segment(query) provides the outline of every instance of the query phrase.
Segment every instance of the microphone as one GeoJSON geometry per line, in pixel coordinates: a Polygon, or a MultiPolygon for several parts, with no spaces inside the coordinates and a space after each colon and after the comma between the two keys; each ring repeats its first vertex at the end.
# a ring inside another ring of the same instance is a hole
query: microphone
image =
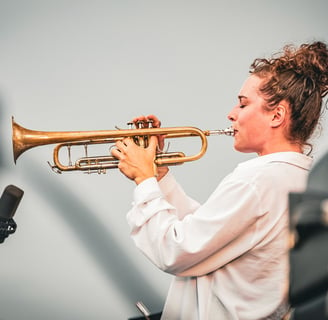
{"type": "Polygon", "coordinates": [[[24,193],[24,191],[17,187],[13,185],[8,185],[4,190],[2,195],[0,199],[0,243],[2,243],[6,237],[15,232],[17,226],[13,218],[13,217],[22,198],[24,193]]]}

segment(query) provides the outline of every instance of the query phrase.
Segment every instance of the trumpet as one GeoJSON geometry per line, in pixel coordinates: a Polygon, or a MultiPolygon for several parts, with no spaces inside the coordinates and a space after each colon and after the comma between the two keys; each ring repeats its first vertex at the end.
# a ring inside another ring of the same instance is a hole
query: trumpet
{"type": "Polygon", "coordinates": [[[99,144],[113,144],[117,141],[129,137],[133,139],[136,144],[146,148],[148,145],[148,140],[150,136],[164,135],[165,139],[195,137],[199,137],[201,144],[199,152],[192,155],[187,155],[183,152],[157,152],[154,163],[158,166],[167,166],[178,165],[183,163],[197,160],[203,156],[207,149],[207,136],[214,135],[221,135],[234,136],[234,130],[230,128],[219,130],[207,130],[203,131],[195,127],[179,127],[155,128],[151,126],[151,121],[146,128],[143,122],[138,122],[135,129],[132,128],[133,123],[127,123],[131,127],[126,129],[87,131],[65,131],[61,132],[49,131],[39,131],[27,129],[16,123],[12,116],[12,131],[13,153],[15,165],[20,155],[26,151],[34,147],[52,144],[58,144],[54,147],[53,154],[53,160],[54,164],[49,164],[52,170],[57,173],[61,173],[67,171],[81,171],[87,173],[106,173],[106,169],[113,169],[118,167],[118,160],[114,157],[110,155],[110,147],[108,154],[97,156],[88,156],[88,146],[99,144]],[[85,155],[79,158],[73,162],[71,156],[71,147],[84,146],[85,151],[85,155]],[[62,148],[66,148],[68,152],[68,164],[62,164],[59,159],[59,153],[62,148]]]}

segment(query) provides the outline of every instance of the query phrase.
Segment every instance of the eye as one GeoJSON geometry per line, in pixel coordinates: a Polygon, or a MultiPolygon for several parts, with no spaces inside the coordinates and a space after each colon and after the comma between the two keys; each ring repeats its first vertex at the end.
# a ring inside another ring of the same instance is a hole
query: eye
{"type": "Polygon", "coordinates": [[[239,108],[243,108],[247,106],[246,105],[240,104],[239,108]]]}

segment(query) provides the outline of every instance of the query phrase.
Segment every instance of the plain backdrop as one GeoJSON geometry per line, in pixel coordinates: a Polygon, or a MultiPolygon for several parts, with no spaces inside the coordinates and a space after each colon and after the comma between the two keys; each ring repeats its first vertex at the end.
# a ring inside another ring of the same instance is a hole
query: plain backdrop
{"type": "MultiPolygon", "coordinates": [[[[255,57],[268,57],[290,43],[299,44],[316,40],[328,41],[327,0],[279,0],[272,1],[254,0],[246,1],[224,0],[102,0],[0,0],[0,169],[2,189],[9,184],[14,184],[26,191],[14,218],[19,228],[0,246],[0,320],[90,320],[126,319],[140,314],[134,304],[140,300],[154,313],[162,309],[171,276],[156,269],[135,247],[130,238],[125,216],[131,206],[134,184],[115,170],[108,171],[106,175],[75,173],[54,174],[46,162],[52,162],[52,146],[38,147],[25,152],[14,165],[12,152],[11,117],[19,124],[29,129],[46,131],[65,131],[114,130],[126,127],[127,122],[137,115],[155,114],[161,119],[163,126],[195,126],[201,129],[222,129],[228,127],[227,113],[237,101],[238,91],[248,74],[249,66],[255,57]]],[[[231,137],[210,137],[208,150],[204,157],[195,162],[172,168],[172,172],[190,195],[202,203],[209,196],[220,180],[240,162],[255,156],[234,151],[231,137]]],[[[327,136],[328,124],[326,116],[322,122],[322,131],[315,140],[314,159],[318,160],[328,149],[327,136]]],[[[198,150],[198,140],[190,139],[170,144],[169,151],[198,150]]]]}

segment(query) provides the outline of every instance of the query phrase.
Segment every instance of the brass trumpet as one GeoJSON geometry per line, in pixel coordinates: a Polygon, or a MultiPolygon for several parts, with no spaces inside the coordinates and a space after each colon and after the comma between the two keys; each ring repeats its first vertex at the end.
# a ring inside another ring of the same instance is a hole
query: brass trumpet
{"type": "Polygon", "coordinates": [[[131,127],[128,129],[106,130],[93,131],[49,132],[26,129],[15,122],[12,116],[12,135],[14,163],[23,152],[34,147],[51,144],[57,144],[53,151],[53,165],[49,164],[53,171],[60,173],[64,171],[82,171],[88,173],[96,172],[105,174],[107,169],[118,168],[118,160],[114,157],[110,155],[97,156],[88,157],[87,150],[88,145],[101,144],[112,144],[127,137],[131,137],[135,143],[143,147],[147,147],[149,136],[158,135],[164,135],[166,139],[174,138],[199,137],[201,141],[201,147],[198,153],[191,155],[186,155],[182,152],[161,152],[156,155],[155,164],[158,166],[165,166],[176,165],[196,160],[202,157],[205,153],[207,149],[207,136],[214,135],[225,135],[232,136],[235,131],[231,128],[220,130],[209,130],[203,131],[194,127],[153,128],[150,123],[148,128],[144,128],[141,122],[136,129],[132,129],[132,123],[128,123],[131,127]],[[78,159],[73,163],[71,159],[71,146],[84,146],[85,150],[85,156],[78,159]],[[68,151],[68,165],[63,165],[59,160],[59,152],[62,147],[66,147],[68,151]]]}

